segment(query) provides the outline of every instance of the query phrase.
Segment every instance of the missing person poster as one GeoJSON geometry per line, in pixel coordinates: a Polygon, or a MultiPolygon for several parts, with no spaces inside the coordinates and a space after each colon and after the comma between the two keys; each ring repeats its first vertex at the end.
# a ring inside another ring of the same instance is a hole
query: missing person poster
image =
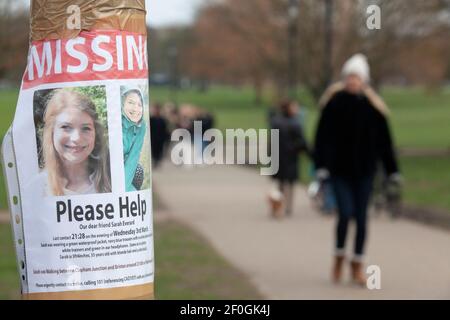
{"type": "Polygon", "coordinates": [[[10,207],[21,206],[20,215],[12,222],[21,226],[22,237],[18,250],[23,253],[19,262],[24,298],[133,298],[153,296],[154,268],[151,181],[147,41],[146,34],[124,30],[107,30],[93,29],[80,31],[75,37],[35,40],[30,45],[28,64],[24,76],[14,121],[10,133],[15,165],[5,165],[5,171],[14,170],[17,176],[18,193],[9,186],[10,196],[15,198],[10,207]]]}

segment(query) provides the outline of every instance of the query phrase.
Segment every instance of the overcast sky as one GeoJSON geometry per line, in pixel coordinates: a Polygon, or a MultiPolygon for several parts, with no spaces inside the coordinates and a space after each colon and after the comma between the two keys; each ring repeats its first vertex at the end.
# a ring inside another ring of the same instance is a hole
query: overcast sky
{"type": "MultiPolygon", "coordinates": [[[[201,3],[206,0],[146,0],[147,16],[147,20],[149,25],[156,27],[175,25],[185,25],[191,23],[194,17],[196,11],[201,3]]],[[[29,7],[30,0],[22,0],[22,3],[29,7]]]]}
{"type": "Polygon", "coordinates": [[[205,0],[146,0],[147,16],[147,20],[150,25],[155,26],[164,26],[176,24],[187,24],[191,23],[196,11],[201,3],[205,0]]]}

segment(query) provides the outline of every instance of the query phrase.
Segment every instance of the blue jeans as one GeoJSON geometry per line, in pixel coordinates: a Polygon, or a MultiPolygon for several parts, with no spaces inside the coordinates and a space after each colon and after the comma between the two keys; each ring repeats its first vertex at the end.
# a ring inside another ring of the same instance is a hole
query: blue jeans
{"type": "Polygon", "coordinates": [[[324,184],[324,197],[322,210],[326,213],[331,213],[335,210],[337,206],[336,201],[332,184],[327,181],[324,184]]]}
{"type": "Polygon", "coordinates": [[[331,179],[335,194],[337,203],[339,216],[337,225],[336,240],[336,248],[340,251],[345,249],[345,245],[347,234],[349,221],[353,218],[355,219],[357,228],[354,246],[354,253],[356,256],[360,256],[364,255],[364,251],[367,229],[367,211],[373,185],[373,176],[355,179],[333,176],[331,179]]]}

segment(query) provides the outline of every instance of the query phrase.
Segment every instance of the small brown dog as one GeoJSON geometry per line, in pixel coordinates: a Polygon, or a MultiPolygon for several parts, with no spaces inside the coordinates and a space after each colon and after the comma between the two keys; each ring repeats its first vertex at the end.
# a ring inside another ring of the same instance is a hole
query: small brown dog
{"type": "Polygon", "coordinates": [[[284,205],[283,197],[282,192],[275,188],[273,189],[272,189],[268,195],[268,199],[271,211],[271,216],[274,218],[278,219],[282,218],[284,205]]]}

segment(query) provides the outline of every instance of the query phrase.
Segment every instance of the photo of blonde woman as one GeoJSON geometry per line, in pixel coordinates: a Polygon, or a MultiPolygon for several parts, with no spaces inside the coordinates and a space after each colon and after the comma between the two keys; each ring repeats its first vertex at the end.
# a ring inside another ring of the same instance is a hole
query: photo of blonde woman
{"type": "Polygon", "coordinates": [[[110,160],[107,140],[104,133],[105,129],[99,118],[96,106],[92,99],[82,92],[71,89],[57,89],[49,93],[42,118],[43,122],[40,132],[41,177],[47,196],[59,196],[104,193],[111,192],[110,160]]]}

